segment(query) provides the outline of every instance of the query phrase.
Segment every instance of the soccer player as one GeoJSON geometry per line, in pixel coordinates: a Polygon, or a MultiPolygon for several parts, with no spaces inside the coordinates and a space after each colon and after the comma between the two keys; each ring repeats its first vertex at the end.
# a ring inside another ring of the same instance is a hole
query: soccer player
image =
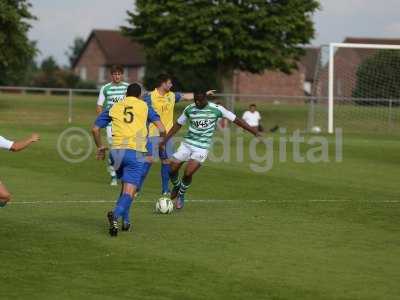
{"type": "Polygon", "coordinates": [[[130,229],[131,225],[129,217],[129,211],[135,194],[140,184],[145,157],[148,131],[147,127],[149,122],[155,125],[159,131],[161,136],[165,137],[165,128],[161,122],[158,114],[145,102],[139,98],[141,94],[141,86],[135,83],[128,86],[126,97],[124,100],[117,103],[109,110],[104,111],[98,116],[94,125],[92,131],[97,148],[96,158],[102,161],[105,157],[106,147],[102,145],[100,128],[104,128],[112,121],[112,126],[113,138],[111,150],[111,160],[116,171],[116,176],[122,181],[122,189],[114,209],[107,214],[110,225],[109,232],[111,236],[117,236],[118,232],[118,222],[119,218],[123,218],[123,223],[122,230],[127,231],[130,229]]]}
{"type": "MultiPolygon", "coordinates": [[[[129,84],[123,81],[122,82],[123,70],[122,66],[118,65],[115,65],[110,68],[110,72],[112,80],[111,82],[104,85],[100,90],[96,109],[97,115],[100,115],[104,110],[108,110],[116,103],[125,98],[126,90],[129,84]]],[[[111,178],[110,186],[117,186],[117,179],[115,171],[112,165],[110,160],[108,160],[108,168],[111,178]]],[[[108,143],[111,147],[112,143],[112,133],[111,124],[108,124],[106,129],[108,143]]]]}
{"type": "MultiPolygon", "coordinates": [[[[31,145],[31,144],[40,140],[40,136],[38,134],[34,133],[30,136],[31,137],[18,141],[11,141],[1,136],[0,137],[0,149],[5,149],[13,152],[17,152],[25,149],[31,145]]],[[[6,205],[11,199],[11,195],[4,184],[0,181],[0,207],[2,207],[6,205]]]]}
{"type": "MultiPolygon", "coordinates": [[[[193,93],[175,93],[171,91],[172,85],[173,87],[171,76],[164,74],[158,76],[156,84],[158,86],[152,91],[144,96],[145,101],[160,115],[161,120],[168,132],[172,128],[174,119],[174,108],[175,104],[182,100],[193,100],[193,93]]],[[[169,188],[169,175],[170,171],[169,160],[173,152],[172,139],[167,144],[162,151],[159,147],[159,133],[155,125],[151,124],[149,128],[149,135],[147,147],[148,150],[143,172],[141,184],[143,184],[153,162],[153,158],[158,155],[161,161],[161,171],[162,195],[169,196],[170,191],[169,188]]],[[[211,96],[215,90],[211,90],[206,93],[211,96]]]]}
{"type": "Polygon", "coordinates": [[[200,168],[202,163],[206,160],[215,130],[218,118],[224,118],[236,124],[256,136],[260,136],[257,130],[249,126],[246,122],[239,118],[233,113],[223,107],[213,103],[208,102],[206,93],[196,93],[194,96],[194,103],[187,106],[172,128],[168,133],[166,137],[160,144],[162,150],[170,138],[175,135],[184,124],[189,120],[189,127],[187,132],[177,151],[173,155],[170,166],[171,166],[170,178],[173,185],[173,189],[171,195],[171,199],[177,198],[175,204],[177,209],[183,208],[184,204],[184,196],[192,181],[192,177],[196,171],[200,168]],[[179,178],[179,171],[185,161],[187,164],[182,179],[179,178]]]}

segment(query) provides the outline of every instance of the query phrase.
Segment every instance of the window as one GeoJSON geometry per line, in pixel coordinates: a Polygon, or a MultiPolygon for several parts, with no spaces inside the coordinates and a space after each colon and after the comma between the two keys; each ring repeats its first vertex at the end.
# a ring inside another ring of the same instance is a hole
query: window
{"type": "Polygon", "coordinates": [[[81,79],[82,80],[86,80],[87,78],[87,72],[86,67],[82,67],[81,66],[79,75],[81,79]]]}
{"type": "Polygon", "coordinates": [[[104,66],[100,66],[98,72],[98,82],[100,83],[104,83],[106,80],[106,68],[104,66]]]}

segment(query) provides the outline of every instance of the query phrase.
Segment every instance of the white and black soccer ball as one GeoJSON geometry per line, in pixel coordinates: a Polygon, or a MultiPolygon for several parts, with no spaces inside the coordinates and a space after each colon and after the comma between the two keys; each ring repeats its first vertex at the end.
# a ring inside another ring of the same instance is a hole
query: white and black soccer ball
{"type": "Polygon", "coordinates": [[[156,213],[163,214],[168,214],[172,213],[173,209],[173,204],[171,200],[167,197],[161,197],[156,201],[156,205],[155,207],[156,213]]]}
{"type": "Polygon", "coordinates": [[[311,128],[311,132],[317,134],[321,133],[321,128],[318,126],[314,126],[311,128]]]}

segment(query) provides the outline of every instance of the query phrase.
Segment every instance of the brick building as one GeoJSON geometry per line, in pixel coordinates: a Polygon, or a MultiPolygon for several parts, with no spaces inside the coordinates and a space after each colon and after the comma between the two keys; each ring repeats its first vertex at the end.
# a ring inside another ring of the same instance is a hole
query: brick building
{"type": "Polygon", "coordinates": [[[93,81],[100,85],[110,81],[109,72],[109,68],[115,64],[124,66],[124,80],[129,82],[138,81],[142,81],[144,74],[145,58],[143,48],[140,44],[133,42],[118,32],[113,30],[93,30],[86,42],[83,49],[73,65],[73,69],[74,73],[84,80],[88,80],[93,81]]]}
{"type": "MultiPolygon", "coordinates": [[[[141,82],[143,78],[145,69],[145,58],[143,46],[121,35],[119,31],[111,30],[93,30],[86,42],[84,47],[73,66],[74,72],[84,80],[90,80],[95,82],[100,86],[109,80],[109,67],[114,64],[121,64],[124,68],[124,76],[126,81],[130,82],[137,81],[141,82]]],[[[234,85],[235,93],[248,94],[261,94],[295,96],[303,96],[310,92],[314,76],[315,67],[319,52],[318,48],[306,48],[306,54],[300,61],[298,65],[298,70],[294,70],[290,75],[284,74],[280,72],[267,71],[259,75],[240,71],[236,71],[234,77],[234,85]]]]}

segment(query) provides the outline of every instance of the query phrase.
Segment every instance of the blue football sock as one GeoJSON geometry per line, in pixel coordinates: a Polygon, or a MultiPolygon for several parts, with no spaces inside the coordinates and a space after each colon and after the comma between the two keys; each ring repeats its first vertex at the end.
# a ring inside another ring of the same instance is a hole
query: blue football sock
{"type": "Polygon", "coordinates": [[[128,205],[125,210],[122,216],[124,224],[125,223],[129,223],[129,224],[131,223],[130,216],[130,209],[132,204],[134,200],[134,198],[133,198],[128,205]]]}
{"type": "Polygon", "coordinates": [[[141,177],[139,186],[137,190],[142,190],[142,187],[146,177],[149,172],[150,168],[152,164],[148,162],[145,162],[143,168],[141,177]]]}
{"type": "Polygon", "coordinates": [[[129,208],[132,202],[132,197],[128,194],[122,194],[118,200],[115,207],[114,212],[114,218],[117,220],[124,215],[125,211],[129,208]]]}
{"type": "Polygon", "coordinates": [[[113,211],[114,214],[114,218],[117,219],[121,216],[123,211],[123,207],[121,201],[122,203],[122,193],[121,193],[115,205],[115,207],[113,211]]]}
{"type": "Polygon", "coordinates": [[[169,176],[170,170],[170,165],[168,164],[162,164],[161,167],[162,188],[162,193],[168,193],[170,192],[169,187],[169,182],[170,174],[169,176]]]}

